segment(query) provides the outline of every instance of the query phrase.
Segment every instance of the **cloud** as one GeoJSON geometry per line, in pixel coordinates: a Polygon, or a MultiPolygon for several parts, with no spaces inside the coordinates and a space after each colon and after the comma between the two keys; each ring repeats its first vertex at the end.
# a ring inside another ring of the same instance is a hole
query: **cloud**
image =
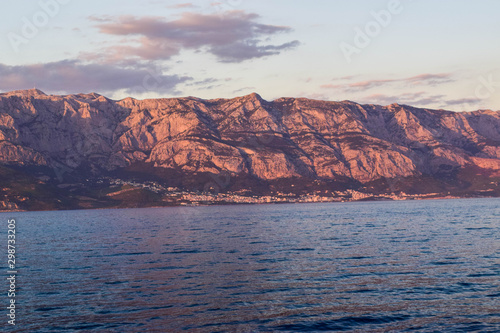
{"type": "Polygon", "coordinates": [[[255,91],[256,88],[254,87],[246,86],[248,87],[244,87],[233,91],[232,93],[234,94],[244,92],[250,93],[254,91],[255,91]]]}
{"type": "Polygon", "coordinates": [[[483,100],[476,98],[460,98],[462,99],[457,99],[447,100],[445,103],[446,107],[453,108],[459,110],[466,110],[471,111],[469,110],[487,109],[489,108],[488,103],[483,100]]]}
{"type": "Polygon", "coordinates": [[[277,55],[281,51],[293,48],[299,45],[299,41],[294,41],[276,46],[272,45],[261,46],[257,45],[257,41],[248,41],[244,42],[238,42],[228,45],[214,46],[211,51],[218,57],[221,62],[236,62],[253,58],[258,58],[266,56],[277,55]]]}
{"type": "Polygon", "coordinates": [[[397,80],[370,80],[368,81],[362,81],[353,83],[348,85],[349,88],[364,90],[370,89],[370,88],[383,85],[387,83],[397,82],[395,81],[397,80]]]}
{"type": "Polygon", "coordinates": [[[128,94],[150,92],[177,94],[176,85],[191,79],[190,77],[180,77],[176,75],[164,75],[162,69],[149,66],[138,66],[134,68],[122,68],[110,65],[96,64],[86,64],[76,60],[64,60],[62,61],[40,64],[13,66],[0,64],[0,89],[6,91],[36,87],[49,92],[77,93],[84,92],[114,93],[118,90],[125,90],[128,94]]]}
{"type": "MultiPolygon", "coordinates": [[[[439,74],[422,74],[407,78],[397,79],[386,79],[370,80],[360,81],[352,83],[346,84],[327,84],[321,85],[321,88],[328,89],[340,89],[351,92],[368,90],[372,88],[379,87],[391,84],[395,84],[418,85],[429,85],[433,86],[444,83],[451,82],[451,78],[452,74],[448,73],[443,73],[439,74]]],[[[349,77],[344,78],[349,80],[349,77]]]]}
{"type": "MultiPolygon", "coordinates": [[[[213,78],[208,78],[202,80],[191,82],[186,84],[187,87],[196,87],[197,89],[210,90],[219,87],[224,86],[218,82],[222,81],[221,80],[213,78]]],[[[227,78],[226,80],[223,81],[227,81],[227,78]]]]}
{"type": "Polygon", "coordinates": [[[279,54],[283,51],[294,48],[300,44],[297,40],[277,45],[264,43],[268,38],[274,35],[291,32],[291,27],[262,24],[257,22],[259,15],[236,10],[215,14],[183,13],[179,19],[168,21],[161,17],[146,17],[122,16],[118,18],[102,17],[91,17],[101,33],[111,35],[123,37],[127,40],[124,44],[108,48],[100,57],[106,58],[110,53],[113,61],[130,59],[143,60],[166,60],[179,53],[184,49],[189,49],[211,53],[221,62],[240,62],[250,59],[279,54]]]}
{"type": "Polygon", "coordinates": [[[327,89],[332,89],[345,88],[345,85],[341,85],[335,84],[337,85],[331,84],[323,84],[325,85],[321,85],[320,88],[327,89]]]}
{"type": "Polygon", "coordinates": [[[446,101],[446,104],[450,106],[465,105],[475,105],[482,101],[481,100],[477,98],[461,98],[463,99],[458,99],[450,100],[446,101]]]}
{"type": "Polygon", "coordinates": [[[415,76],[403,80],[401,81],[405,81],[408,83],[416,84],[420,84],[435,85],[451,81],[451,73],[443,73],[439,74],[422,74],[415,76]]]}
{"type": "Polygon", "coordinates": [[[389,105],[395,103],[404,104],[413,106],[427,108],[425,107],[437,108],[454,109],[458,111],[465,110],[477,110],[485,107],[481,105],[482,100],[475,98],[449,99],[449,96],[443,95],[432,95],[422,91],[420,92],[414,92],[404,93],[397,95],[373,94],[367,96],[361,99],[361,103],[383,105],[389,105]]]}
{"type": "Polygon", "coordinates": [[[345,76],[338,78],[332,79],[332,81],[345,80],[350,80],[358,76],[359,75],[348,75],[350,76],[345,76]]]}
{"type": "Polygon", "coordinates": [[[208,78],[206,79],[189,83],[187,86],[201,86],[203,85],[215,83],[219,81],[218,79],[212,78],[208,78]]]}
{"type": "Polygon", "coordinates": [[[375,87],[384,85],[388,83],[392,83],[398,81],[396,80],[369,80],[365,81],[360,81],[348,84],[325,84],[320,86],[321,88],[330,89],[341,89],[347,91],[352,91],[367,90],[372,88],[375,87]]]}
{"type": "Polygon", "coordinates": [[[173,5],[166,7],[169,8],[176,9],[191,8],[195,8],[196,6],[192,3],[181,3],[179,4],[173,5]]]}
{"type": "Polygon", "coordinates": [[[370,104],[389,105],[395,103],[405,104],[415,106],[419,106],[424,107],[430,105],[442,104],[445,97],[444,95],[428,95],[424,92],[414,92],[409,93],[405,93],[398,95],[373,94],[367,96],[362,99],[363,102],[370,104]]]}

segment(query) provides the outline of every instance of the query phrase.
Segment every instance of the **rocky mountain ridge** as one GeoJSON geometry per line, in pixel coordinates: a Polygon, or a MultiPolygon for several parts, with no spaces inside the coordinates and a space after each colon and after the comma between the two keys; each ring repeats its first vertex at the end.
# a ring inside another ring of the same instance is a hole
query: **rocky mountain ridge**
{"type": "MultiPolygon", "coordinates": [[[[256,94],[230,99],[205,100],[193,97],[139,100],[131,98],[115,101],[95,93],[60,96],[47,95],[38,89],[0,93],[0,163],[6,167],[35,168],[38,176],[42,173],[54,180],[69,177],[97,178],[136,168],[151,168],[157,175],[167,170],[182,178],[194,175],[226,175],[232,179],[247,179],[247,183],[260,182],[266,186],[292,179],[305,183],[335,183],[358,187],[384,180],[423,179],[448,179],[457,186],[466,186],[473,174],[484,182],[493,183],[500,174],[500,112],[488,110],[461,112],[425,109],[395,104],[387,106],[363,105],[348,101],[332,102],[295,98],[282,98],[268,102],[256,94]],[[463,171],[468,172],[464,181],[463,171]]],[[[165,174],[158,180],[167,184],[173,179],[165,174]]],[[[204,184],[191,183],[193,189],[204,184]]],[[[233,184],[225,184],[224,188],[230,190],[233,184]]]]}

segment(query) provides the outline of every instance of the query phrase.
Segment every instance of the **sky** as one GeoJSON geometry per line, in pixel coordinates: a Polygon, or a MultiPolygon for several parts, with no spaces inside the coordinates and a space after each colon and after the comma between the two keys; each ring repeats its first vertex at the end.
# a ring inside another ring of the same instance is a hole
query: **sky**
{"type": "Polygon", "coordinates": [[[482,109],[500,110],[500,19],[500,0],[217,0],[213,1],[107,0],[5,0],[0,17],[0,92],[37,87],[48,94],[98,93],[114,99],[194,96],[205,99],[237,97],[256,92],[268,101],[283,97],[301,97],[334,101],[351,100],[359,103],[387,105],[397,103],[429,108],[459,111],[482,109]]]}

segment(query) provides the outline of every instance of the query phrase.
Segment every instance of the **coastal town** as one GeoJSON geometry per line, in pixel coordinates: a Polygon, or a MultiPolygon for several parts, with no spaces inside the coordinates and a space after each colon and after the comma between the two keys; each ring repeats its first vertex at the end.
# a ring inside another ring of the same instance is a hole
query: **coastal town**
{"type": "Polygon", "coordinates": [[[350,189],[343,191],[315,191],[311,193],[300,195],[292,193],[286,193],[278,191],[269,195],[260,196],[251,194],[246,190],[242,190],[234,192],[229,191],[225,193],[219,192],[209,188],[205,191],[190,191],[182,190],[176,187],[165,187],[156,182],[147,182],[143,183],[139,182],[127,181],[119,179],[109,179],[112,191],[106,195],[112,197],[118,196],[124,193],[142,189],[154,192],[162,196],[162,201],[168,205],[194,206],[201,205],[230,204],[301,203],[326,202],[342,202],[359,201],[382,200],[415,200],[440,197],[441,198],[457,198],[454,196],[443,196],[438,193],[416,194],[409,194],[402,192],[379,195],[375,195],[371,193],[366,193],[350,189]]]}
{"type": "MultiPolygon", "coordinates": [[[[67,206],[74,209],[109,208],[128,208],[178,206],[195,206],[249,204],[315,203],[369,201],[391,201],[488,197],[495,197],[495,193],[490,190],[479,190],[465,196],[454,193],[408,193],[396,190],[387,192],[371,192],[365,188],[339,190],[315,189],[308,191],[299,191],[292,183],[288,191],[281,189],[271,189],[264,192],[258,193],[246,188],[230,189],[219,186],[213,182],[209,182],[199,190],[168,185],[164,182],[149,180],[125,179],[107,176],[94,179],[89,178],[74,182],[54,183],[54,179],[46,176],[41,176],[36,179],[36,184],[27,185],[17,190],[18,194],[8,196],[15,188],[8,186],[0,188],[0,211],[24,211],[27,204],[31,204],[30,209],[41,210],[50,210],[61,206],[67,206]],[[38,190],[52,188],[51,200],[48,204],[40,203],[33,199],[38,190]]],[[[499,187],[497,181],[490,184],[493,188],[499,187]]]]}

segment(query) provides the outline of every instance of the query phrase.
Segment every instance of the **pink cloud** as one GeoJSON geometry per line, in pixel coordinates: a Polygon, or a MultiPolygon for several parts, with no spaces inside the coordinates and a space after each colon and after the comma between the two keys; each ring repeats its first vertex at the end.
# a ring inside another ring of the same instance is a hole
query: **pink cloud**
{"type": "Polygon", "coordinates": [[[177,94],[176,85],[192,79],[190,78],[164,74],[162,69],[151,67],[122,68],[110,65],[98,64],[86,64],[76,60],[65,60],[57,62],[42,64],[11,66],[0,64],[0,90],[6,91],[31,88],[35,85],[39,88],[51,92],[58,92],[73,93],[88,92],[111,93],[123,89],[128,93],[140,93],[151,91],[162,93],[177,94]]]}
{"type": "Polygon", "coordinates": [[[341,88],[346,91],[353,91],[368,90],[375,87],[380,87],[385,85],[394,84],[428,85],[435,85],[450,82],[452,76],[450,73],[434,74],[428,74],[426,73],[407,78],[397,79],[386,79],[368,80],[355,82],[342,85],[336,84],[326,84],[321,86],[321,88],[332,89],[337,89],[341,88]]]}
{"type": "Polygon", "coordinates": [[[229,11],[219,14],[213,14],[183,13],[179,19],[170,22],[160,17],[145,17],[123,16],[116,19],[108,18],[92,18],[101,33],[106,34],[125,37],[127,42],[121,45],[108,48],[103,56],[113,58],[145,60],[161,60],[168,59],[185,49],[204,50],[214,55],[222,62],[239,62],[254,58],[275,55],[299,45],[298,40],[276,45],[263,43],[271,36],[292,31],[290,27],[262,24],[257,22],[259,15],[242,11],[229,11]]]}
{"type": "Polygon", "coordinates": [[[189,8],[195,8],[196,6],[192,3],[181,3],[179,4],[168,6],[168,8],[176,9],[189,8]]]}

